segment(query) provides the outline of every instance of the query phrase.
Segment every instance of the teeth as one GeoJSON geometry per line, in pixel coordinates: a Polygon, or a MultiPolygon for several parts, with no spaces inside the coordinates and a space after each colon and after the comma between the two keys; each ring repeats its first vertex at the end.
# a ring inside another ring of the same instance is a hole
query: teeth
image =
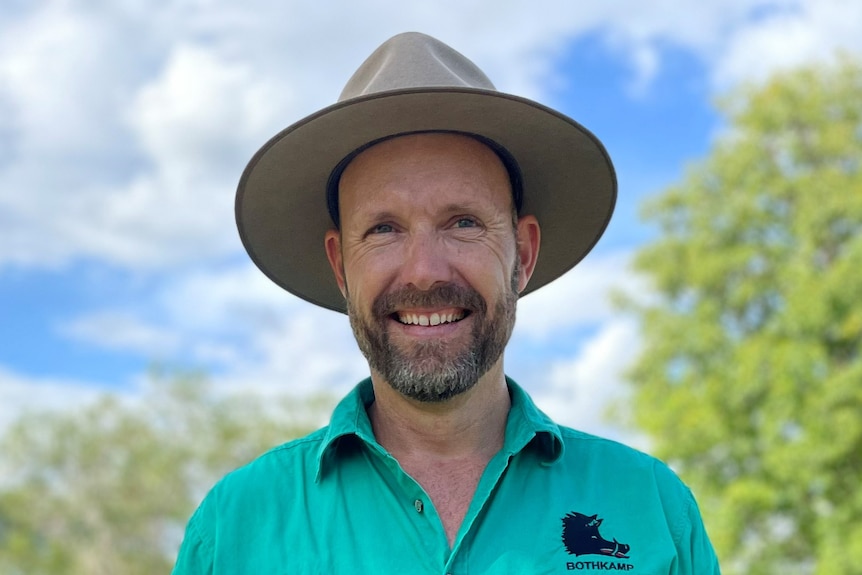
{"type": "Polygon", "coordinates": [[[454,322],[463,318],[463,313],[451,313],[442,315],[435,312],[430,315],[414,314],[399,314],[398,318],[400,322],[407,325],[436,326],[441,324],[454,322]]]}

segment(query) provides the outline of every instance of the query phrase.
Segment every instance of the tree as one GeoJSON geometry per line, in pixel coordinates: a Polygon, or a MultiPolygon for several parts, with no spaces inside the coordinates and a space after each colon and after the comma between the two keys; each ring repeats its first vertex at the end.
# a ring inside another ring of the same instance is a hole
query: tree
{"type": "Polygon", "coordinates": [[[197,377],[157,378],[140,397],[130,399],[110,394],[79,412],[25,413],[0,439],[0,573],[7,575],[138,575],[169,572],[187,519],[208,488],[222,475],[273,446],[317,428],[327,417],[331,401],[324,397],[305,399],[218,394],[197,377]]]}
{"type": "Polygon", "coordinates": [[[641,324],[644,350],[631,372],[635,424],[651,436],[656,454],[671,461],[697,495],[725,572],[755,574],[862,574],[862,183],[862,66],[845,58],[834,66],[803,69],[777,76],[763,86],[745,88],[723,103],[729,130],[679,184],[647,203],[643,214],[660,228],[660,237],[637,254],[634,267],[651,281],[655,292],[639,303],[627,302],[641,324]]]}

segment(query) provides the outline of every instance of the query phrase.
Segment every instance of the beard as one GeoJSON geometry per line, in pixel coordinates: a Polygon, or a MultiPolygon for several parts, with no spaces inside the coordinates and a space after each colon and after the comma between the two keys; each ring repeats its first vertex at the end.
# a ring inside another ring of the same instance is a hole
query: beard
{"type": "Polygon", "coordinates": [[[498,299],[494,306],[493,315],[489,315],[486,301],[472,288],[449,284],[436,286],[426,291],[406,287],[378,296],[373,303],[370,316],[362,313],[354,306],[348,292],[347,303],[349,320],[359,347],[372,369],[380,373],[392,388],[407,397],[423,402],[442,402],[470,390],[487,371],[500,359],[514,328],[517,299],[518,264],[517,259],[510,286],[498,299]],[[419,341],[406,345],[398,345],[392,342],[387,327],[397,309],[447,307],[465,308],[474,321],[468,342],[439,340],[419,341]]]}

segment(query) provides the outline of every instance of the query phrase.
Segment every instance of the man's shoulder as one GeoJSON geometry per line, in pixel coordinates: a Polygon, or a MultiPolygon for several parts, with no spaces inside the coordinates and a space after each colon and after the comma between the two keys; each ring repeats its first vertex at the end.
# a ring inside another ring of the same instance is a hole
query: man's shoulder
{"type": "Polygon", "coordinates": [[[564,458],[569,464],[611,477],[628,478],[649,476],[660,490],[668,488],[677,491],[679,495],[687,495],[688,489],[666,462],[648,453],[619,441],[594,435],[560,425],[560,432],[564,445],[564,458]]]}
{"type": "Polygon", "coordinates": [[[245,464],[226,474],[216,485],[214,489],[219,490],[229,490],[244,489],[250,486],[257,487],[263,482],[284,481],[286,477],[298,478],[297,472],[302,471],[313,473],[315,469],[321,446],[326,439],[328,427],[323,427],[304,436],[291,440],[272,448],[245,464]]]}
{"type": "Polygon", "coordinates": [[[602,456],[613,456],[621,458],[627,461],[648,464],[658,459],[641,450],[618,440],[595,435],[559,424],[559,430],[568,456],[582,456],[586,454],[594,454],[602,456]]]}

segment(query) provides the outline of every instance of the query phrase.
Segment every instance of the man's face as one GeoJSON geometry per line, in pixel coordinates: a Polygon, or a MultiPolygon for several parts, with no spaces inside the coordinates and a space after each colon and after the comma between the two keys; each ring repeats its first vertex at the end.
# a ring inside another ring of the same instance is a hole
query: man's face
{"type": "Polygon", "coordinates": [[[509,175],[493,151],[470,137],[450,134],[418,134],[387,140],[357,155],[341,178],[339,201],[342,230],[327,233],[327,253],[347,302],[350,322],[360,348],[374,370],[403,395],[421,401],[443,401],[470,389],[489,369],[501,363],[502,352],[513,330],[517,293],[526,286],[538,248],[538,225],[531,216],[514,222],[509,175]]]}

